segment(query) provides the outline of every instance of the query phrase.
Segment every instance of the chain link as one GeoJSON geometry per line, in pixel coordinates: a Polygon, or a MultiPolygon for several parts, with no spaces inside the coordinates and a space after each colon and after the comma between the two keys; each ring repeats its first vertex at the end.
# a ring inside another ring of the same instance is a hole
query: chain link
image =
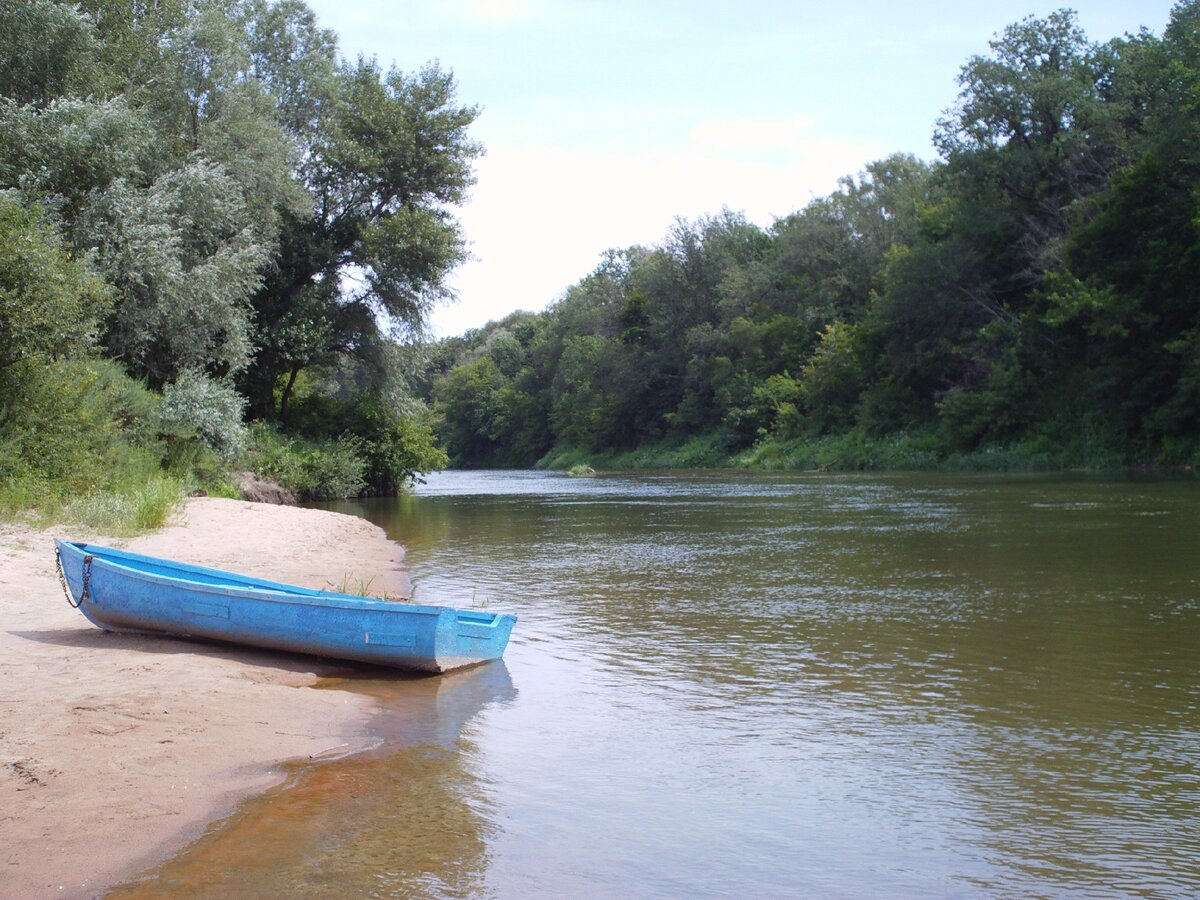
{"type": "MultiPolygon", "coordinates": [[[[70,606],[77,609],[82,601],[75,602],[68,585],[62,561],[60,549],[56,546],[55,550],[57,574],[65,596],[70,606]]],[[[85,569],[85,586],[87,581],[85,569]]]]}
{"type": "Polygon", "coordinates": [[[91,566],[95,555],[85,555],[82,576],[82,590],[78,602],[74,600],[65,575],[60,549],[56,546],[55,550],[56,556],[56,566],[57,574],[65,596],[70,606],[77,609],[85,601],[91,599],[90,590],[91,566]]]}

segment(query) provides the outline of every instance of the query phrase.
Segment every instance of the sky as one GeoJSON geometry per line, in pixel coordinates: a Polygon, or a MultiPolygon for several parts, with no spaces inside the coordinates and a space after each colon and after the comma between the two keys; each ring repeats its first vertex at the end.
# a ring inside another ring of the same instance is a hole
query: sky
{"type": "Polygon", "coordinates": [[[729,208],[763,227],[836,189],[838,179],[896,151],[935,159],[931,140],[938,117],[956,101],[958,71],[971,56],[988,54],[988,41],[1010,24],[1069,4],[1089,38],[1098,42],[1146,27],[1160,36],[1169,18],[1172,0],[1080,0],[1057,3],[1034,0],[737,0],[308,0],[322,25],[337,32],[343,55],[371,57],[409,72],[434,59],[456,76],[459,103],[481,108],[470,135],[485,146],[470,199],[457,213],[473,256],[449,279],[458,301],[435,310],[430,326],[435,338],[456,335],[519,309],[542,310],[595,268],[606,250],[661,243],[676,218],[692,220],[729,208]]]}

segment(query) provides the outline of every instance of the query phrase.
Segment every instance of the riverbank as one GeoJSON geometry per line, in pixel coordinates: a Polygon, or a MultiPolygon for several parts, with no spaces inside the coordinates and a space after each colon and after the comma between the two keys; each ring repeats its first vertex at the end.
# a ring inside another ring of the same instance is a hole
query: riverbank
{"type": "Polygon", "coordinates": [[[941,472],[945,473],[1076,472],[1118,473],[1133,471],[1175,473],[1196,471],[1200,458],[1194,450],[1169,454],[1163,452],[1145,459],[1129,459],[1107,447],[1090,445],[1080,437],[1063,444],[1039,437],[1003,446],[991,445],[963,452],[946,446],[936,433],[924,433],[872,436],[856,431],[846,433],[784,440],[769,437],[746,449],[729,451],[719,434],[702,435],[681,443],[667,441],[651,442],[631,450],[598,452],[562,447],[553,449],[535,464],[537,469],[567,469],[580,464],[608,470],[656,470],[725,469],[764,472],[941,472]]]}
{"type": "Polygon", "coordinates": [[[313,587],[407,594],[408,584],[400,567],[404,551],[364,520],[332,512],[196,497],[159,533],[116,542],[59,527],[41,531],[0,524],[0,678],[6,686],[0,697],[0,897],[88,897],[171,856],[246,796],[266,789],[284,777],[278,765],[288,759],[344,754],[359,746],[373,708],[370,699],[341,691],[298,690],[341,668],[316,659],[227,647],[102,632],[67,605],[55,574],[53,537],[84,538],[142,552],[313,587]]]}

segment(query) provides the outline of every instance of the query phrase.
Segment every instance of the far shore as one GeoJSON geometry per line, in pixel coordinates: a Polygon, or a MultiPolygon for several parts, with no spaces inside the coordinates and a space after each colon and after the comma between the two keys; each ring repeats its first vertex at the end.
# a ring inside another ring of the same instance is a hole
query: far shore
{"type": "Polygon", "coordinates": [[[55,572],[53,537],[80,539],[316,588],[368,585],[374,594],[405,595],[408,585],[402,569],[403,549],[367,521],[333,512],[211,498],[193,498],[163,531],[133,539],[112,540],[59,527],[42,531],[0,524],[0,676],[7,688],[0,694],[0,897],[92,897],[173,855],[246,796],[264,791],[285,777],[279,765],[286,760],[341,755],[364,747],[373,707],[369,698],[342,691],[303,689],[344,666],[312,658],[161,638],[113,634],[95,628],[65,601],[55,572]]]}

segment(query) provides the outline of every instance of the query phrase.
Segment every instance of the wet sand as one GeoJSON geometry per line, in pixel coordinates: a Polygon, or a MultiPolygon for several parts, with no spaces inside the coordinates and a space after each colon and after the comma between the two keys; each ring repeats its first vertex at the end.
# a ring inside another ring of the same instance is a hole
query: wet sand
{"type": "Polygon", "coordinates": [[[369,522],[337,513],[209,498],[190,499],[174,524],[152,535],[117,542],[57,527],[43,532],[0,525],[0,852],[0,897],[91,897],[176,853],[248,795],[262,792],[284,779],[283,760],[336,756],[362,748],[374,707],[371,698],[341,691],[305,689],[321,677],[337,674],[343,667],[311,658],[162,638],[112,634],[97,629],[66,603],[54,569],[53,537],[81,539],[307,586],[399,595],[409,591],[401,566],[403,550],[369,522]]]}

